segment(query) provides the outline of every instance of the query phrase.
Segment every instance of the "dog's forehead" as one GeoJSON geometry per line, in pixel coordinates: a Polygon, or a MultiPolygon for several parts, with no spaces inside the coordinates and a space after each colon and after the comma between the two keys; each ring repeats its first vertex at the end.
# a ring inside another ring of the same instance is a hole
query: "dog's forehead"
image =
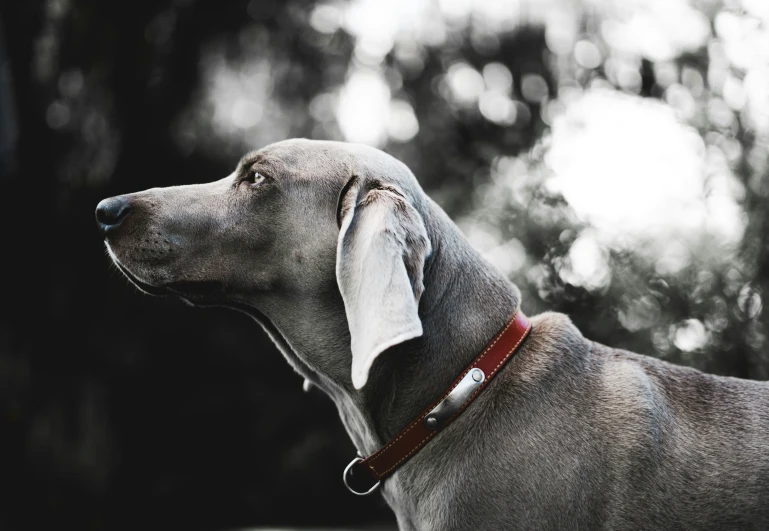
{"type": "Polygon", "coordinates": [[[329,141],[318,141],[303,139],[293,139],[275,143],[246,154],[241,160],[241,165],[257,162],[281,166],[286,171],[310,176],[329,174],[349,174],[351,164],[355,156],[349,149],[350,145],[345,143],[329,141]]]}
{"type": "Polygon", "coordinates": [[[277,166],[278,172],[293,179],[320,184],[325,187],[331,186],[335,190],[348,182],[351,176],[358,175],[372,184],[383,183],[396,186],[413,199],[420,197],[423,193],[415,177],[403,163],[383,151],[368,145],[333,141],[298,139],[291,139],[272,144],[247,154],[241,161],[241,166],[259,161],[267,167],[277,166]]]}
{"type": "Polygon", "coordinates": [[[378,149],[368,145],[334,141],[299,139],[290,139],[271,144],[262,148],[248,153],[241,160],[241,164],[249,161],[253,162],[260,159],[281,164],[288,170],[298,170],[307,169],[315,171],[329,171],[336,172],[343,169],[348,176],[352,172],[357,172],[363,167],[375,166],[384,169],[400,163],[390,155],[378,149]]]}

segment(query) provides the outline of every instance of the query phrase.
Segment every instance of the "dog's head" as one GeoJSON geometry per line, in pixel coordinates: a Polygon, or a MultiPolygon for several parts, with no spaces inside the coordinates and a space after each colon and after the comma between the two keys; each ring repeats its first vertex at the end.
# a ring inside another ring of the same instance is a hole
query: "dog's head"
{"type": "Polygon", "coordinates": [[[105,237],[107,251],[119,269],[140,289],[152,295],[176,295],[194,304],[249,305],[256,307],[278,299],[299,305],[315,300],[342,298],[350,335],[351,379],[357,389],[365,385],[372,362],[387,348],[423,334],[417,307],[423,288],[423,268],[432,248],[424,220],[428,202],[411,172],[401,163],[378,150],[366,146],[292,139],[243,156],[233,174],[208,184],[153,189],[103,200],[96,209],[97,221],[105,237]]]}

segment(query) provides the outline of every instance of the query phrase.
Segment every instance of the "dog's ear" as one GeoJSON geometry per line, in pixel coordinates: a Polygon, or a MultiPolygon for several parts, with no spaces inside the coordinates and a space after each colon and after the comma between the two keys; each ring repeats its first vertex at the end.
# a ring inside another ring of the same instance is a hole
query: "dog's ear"
{"type": "Polygon", "coordinates": [[[355,388],[360,389],[366,384],[370,368],[378,355],[390,347],[422,335],[422,326],[418,313],[418,303],[423,291],[423,269],[431,247],[422,217],[397,187],[378,183],[365,186],[354,176],[340,194],[337,218],[340,224],[337,248],[336,277],[343,298],[351,339],[352,361],[352,381],[355,388]]]}

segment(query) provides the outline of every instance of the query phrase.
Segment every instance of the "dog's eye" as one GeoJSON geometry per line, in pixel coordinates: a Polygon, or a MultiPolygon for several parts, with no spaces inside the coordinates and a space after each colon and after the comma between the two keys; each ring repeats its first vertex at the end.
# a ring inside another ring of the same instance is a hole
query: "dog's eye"
{"type": "Polygon", "coordinates": [[[258,186],[264,183],[267,179],[267,177],[254,170],[251,170],[243,181],[248,183],[252,186],[258,186]]]}

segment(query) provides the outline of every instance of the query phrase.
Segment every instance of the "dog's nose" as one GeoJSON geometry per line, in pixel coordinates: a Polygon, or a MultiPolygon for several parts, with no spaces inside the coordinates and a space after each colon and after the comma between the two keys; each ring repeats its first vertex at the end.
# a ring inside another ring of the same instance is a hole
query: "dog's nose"
{"type": "Polygon", "coordinates": [[[103,233],[105,233],[118,225],[126,216],[130,210],[130,206],[128,200],[120,196],[103,199],[97,206],[96,211],[96,219],[99,226],[103,233]]]}

